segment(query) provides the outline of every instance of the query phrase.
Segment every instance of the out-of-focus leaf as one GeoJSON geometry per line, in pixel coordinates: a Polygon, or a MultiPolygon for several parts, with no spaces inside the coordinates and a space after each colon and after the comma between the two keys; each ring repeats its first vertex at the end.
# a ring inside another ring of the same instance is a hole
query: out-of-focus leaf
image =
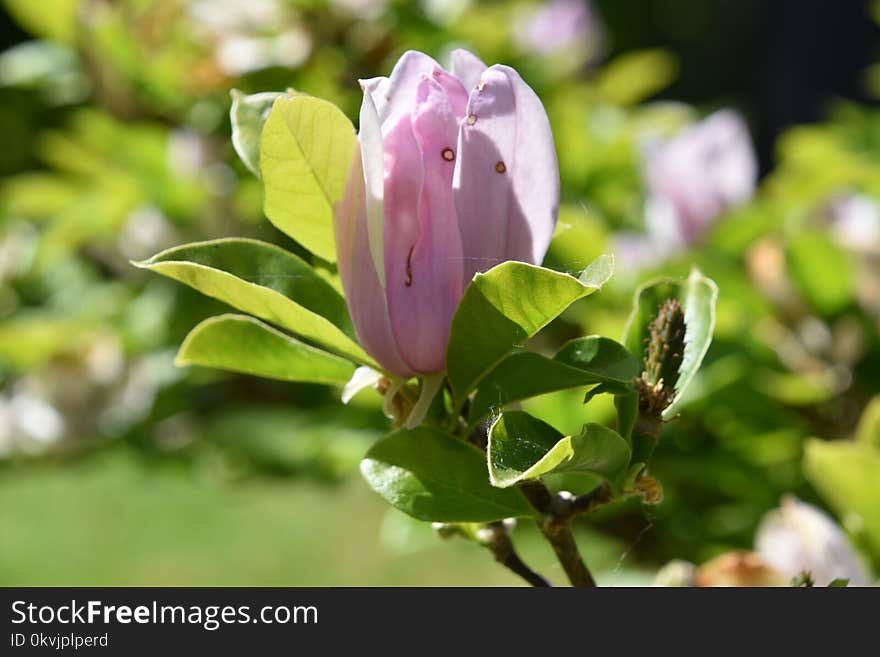
{"type": "Polygon", "coordinates": [[[152,270],[184,283],[239,310],[246,312],[304,337],[361,363],[372,364],[371,360],[353,340],[354,332],[344,299],[333,287],[297,256],[274,245],[250,239],[229,238],[175,247],[162,252],[146,261],[135,263],[138,267],[152,270]]]}
{"type": "Polygon", "coordinates": [[[76,24],[78,5],[78,0],[42,0],[38,3],[31,0],[4,0],[4,5],[9,12],[24,29],[35,35],[70,44],[74,42],[76,34],[76,24]]]}
{"type": "Polygon", "coordinates": [[[613,482],[628,465],[631,453],[628,443],[617,433],[601,425],[595,424],[586,424],[581,434],[563,437],[556,429],[524,412],[516,411],[502,414],[492,426],[489,433],[488,456],[490,478],[493,485],[504,488],[551,473],[580,473],[597,475],[613,482]]]}
{"type": "Polygon", "coordinates": [[[670,84],[676,77],[678,70],[678,63],[673,55],[661,49],[652,49],[626,53],[618,57],[603,68],[596,81],[597,91],[600,97],[607,102],[620,105],[633,105],[649,98],[670,84]]]}
{"type": "Polygon", "coordinates": [[[824,233],[813,231],[803,231],[792,237],[788,246],[787,260],[793,279],[810,304],[821,313],[830,314],[839,311],[852,301],[854,293],[854,271],[850,257],[824,233]]]}
{"type": "Polygon", "coordinates": [[[480,384],[470,410],[469,423],[473,425],[481,420],[494,408],[500,408],[511,402],[558,390],[595,384],[609,384],[605,391],[625,392],[631,385],[631,380],[641,372],[639,362],[624,346],[611,339],[598,336],[591,336],[570,341],[551,359],[536,353],[522,352],[512,354],[495,367],[480,384]]]}
{"type": "Polygon", "coordinates": [[[278,97],[283,96],[284,92],[265,92],[248,95],[237,89],[231,89],[230,94],[232,101],[230,112],[230,118],[232,133],[232,142],[236,152],[250,171],[260,177],[260,141],[262,130],[274,102],[278,97]]]}
{"type": "Polygon", "coordinates": [[[600,289],[613,273],[613,257],[603,255],[581,273],[578,277],[519,262],[502,263],[485,273],[477,274],[466,290],[453,318],[447,356],[448,375],[455,395],[459,403],[508,354],[542,329],[574,302],[600,289]]]}
{"type": "Polygon", "coordinates": [[[358,146],[354,129],[346,116],[332,103],[306,95],[277,98],[263,129],[260,145],[260,167],[265,189],[264,211],[272,223],[314,254],[330,262],[336,259],[333,229],[333,208],[343,197],[352,159],[358,146]]]}
{"type": "Polygon", "coordinates": [[[624,332],[624,343],[633,354],[642,356],[650,333],[650,327],[661,305],[668,299],[677,299],[684,309],[686,329],[684,354],[673,402],[664,412],[664,418],[675,414],[684,393],[696,374],[711,343],[715,321],[715,309],[718,293],[718,289],[715,283],[694,269],[686,281],[663,279],[647,283],[636,291],[633,310],[624,332]]]}
{"type": "Polygon", "coordinates": [[[300,342],[251,317],[231,314],[206,319],[191,331],[181,346],[176,359],[177,365],[195,365],[220,369],[280,380],[329,384],[345,384],[353,374],[354,366],[348,361],[300,342]]]}
{"type": "Polygon", "coordinates": [[[872,445],[880,449],[880,396],[875,396],[869,403],[863,412],[856,431],[856,440],[859,442],[872,445]]]}
{"type": "Polygon", "coordinates": [[[490,485],[484,455],[473,446],[436,429],[421,426],[415,429],[398,431],[379,441],[370,449],[361,464],[361,472],[371,487],[393,506],[420,520],[443,522],[489,522],[509,517],[528,516],[533,512],[524,496],[517,490],[500,490],[490,485]]]}
{"type": "Polygon", "coordinates": [[[805,444],[804,468],[807,479],[837,513],[845,519],[849,514],[855,515],[856,523],[861,526],[875,554],[880,554],[880,471],[880,449],[864,442],[846,441],[830,442],[814,439],[805,444]]]}

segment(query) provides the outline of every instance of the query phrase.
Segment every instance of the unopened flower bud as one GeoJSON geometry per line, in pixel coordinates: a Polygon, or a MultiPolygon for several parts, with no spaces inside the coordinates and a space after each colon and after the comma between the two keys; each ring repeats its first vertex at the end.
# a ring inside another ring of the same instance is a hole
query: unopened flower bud
{"type": "Polygon", "coordinates": [[[641,379],[637,381],[643,411],[649,415],[658,417],[673,401],[683,359],[686,330],[684,312],[679,301],[675,299],[668,299],[659,307],[657,315],[650,327],[650,333],[644,357],[644,370],[641,379]]]}

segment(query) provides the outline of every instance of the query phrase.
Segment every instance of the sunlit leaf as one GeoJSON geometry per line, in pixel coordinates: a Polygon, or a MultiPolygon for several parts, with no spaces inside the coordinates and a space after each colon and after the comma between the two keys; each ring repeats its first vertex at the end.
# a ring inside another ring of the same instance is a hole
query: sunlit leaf
{"type": "Polygon", "coordinates": [[[596,292],[612,276],[614,260],[609,256],[601,256],[578,277],[519,262],[505,262],[482,274],[477,274],[466,290],[453,319],[447,355],[448,376],[457,399],[461,401],[502,359],[552,321],[575,301],[596,292]]]}
{"type": "Polygon", "coordinates": [[[436,429],[421,427],[416,429],[398,431],[379,441],[370,449],[361,464],[361,472],[371,487],[393,506],[418,519],[439,522],[488,522],[510,517],[530,515],[533,511],[524,497],[518,490],[501,490],[490,485],[484,454],[473,446],[436,429]]]}
{"type": "Polygon", "coordinates": [[[830,442],[814,439],[805,444],[804,459],[804,469],[807,479],[840,517],[850,517],[862,528],[874,551],[880,552],[880,464],[880,449],[866,442],[844,441],[830,442]]]}
{"type": "Polygon", "coordinates": [[[357,142],[353,126],[346,116],[332,103],[306,95],[277,98],[263,129],[260,145],[260,168],[265,190],[264,210],[268,218],[281,230],[317,256],[333,263],[336,257],[333,230],[333,208],[343,197],[352,158],[355,153],[357,142]]]}
{"type": "Polygon", "coordinates": [[[333,384],[345,384],[354,372],[354,366],[348,361],[300,342],[251,317],[229,314],[204,320],[191,331],[181,346],[176,359],[178,365],[197,365],[287,381],[333,384]]]}
{"type": "Polygon", "coordinates": [[[288,330],[359,362],[371,364],[371,360],[354,340],[354,332],[343,297],[311,267],[296,256],[274,245],[250,239],[229,238],[174,247],[135,265],[154,271],[184,283],[235,308],[288,330]]]}
{"type": "Polygon", "coordinates": [[[586,424],[581,434],[563,437],[556,429],[524,412],[515,411],[502,414],[491,427],[489,434],[488,457],[490,478],[493,485],[505,488],[526,480],[535,479],[547,474],[568,472],[597,475],[609,480],[615,480],[628,465],[631,453],[628,443],[616,432],[598,424],[586,424]]]}

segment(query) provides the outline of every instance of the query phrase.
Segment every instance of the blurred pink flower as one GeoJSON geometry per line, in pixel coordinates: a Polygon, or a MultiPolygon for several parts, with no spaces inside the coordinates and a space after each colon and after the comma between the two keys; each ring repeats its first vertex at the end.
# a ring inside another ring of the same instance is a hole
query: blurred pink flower
{"type": "Polygon", "coordinates": [[[522,52],[543,56],[552,56],[562,54],[575,54],[582,62],[592,60],[599,54],[604,39],[602,26],[589,0],[550,0],[520,13],[515,22],[514,37],[517,46],[522,52]]]}
{"type": "Polygon", "coordinates": [[[549,120],[538,97],[513,69],[499,64],[488,68],[470,52],[453,51],[451,73],[425,54],[409,51],[400,58],[390,76],[364,80],[359,139],[361,158],[355,158],[345,198],[337,210],[335,224],[339,269],[357,334],[365,349],[387,370],[399,376],[442,372],[452,316],[465,287],[474,275],[508,259],[540,264],[546,252],[554,229],[559,201],[559,173],[549,120]]]}
{"type": "Polygon", "coordinates": [[[746,125],[738,113],[722,109],[667,140],[648,142],[643,153],[643,168],[647,194],[645,209],[645,236],[629,234],[619,236],[617,247],[619,257],[625,263],[648,265],[653,264],[699,241],[725,211],[750,199],[754,192],[757,176],[757,162],[746,125]]]}

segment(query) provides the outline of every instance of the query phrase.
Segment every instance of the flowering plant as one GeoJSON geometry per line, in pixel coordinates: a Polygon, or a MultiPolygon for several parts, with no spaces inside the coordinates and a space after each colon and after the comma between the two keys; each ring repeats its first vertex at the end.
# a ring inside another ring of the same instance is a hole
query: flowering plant
{"type": "Polygon", "coordinates": [[[247,96],[233,91],[233,142],[244,163],[263,181],[266,217],[312,255],[310,261],[265,242],[231,238],[171,248],[138,265],[185,283],[244,312],[211,318],[194,328],[179,350],[178,363],[214,367],[277,379],[343,386],[343,401],[369,385],[379,390],[395,431],[371,446],[360,467],[369,485],[392,505],[419,520],[433,522],[442,536],[460,535],[489,548],[497,560],[536,586],[548,582],[523,563],[512,545],[510,518],[535,518],[573,585],[596,584],[580,555],[571,528],[572,519],[618,499],[639,495],[647,504],[661,501],[661,484],[647,472],[662,423],[670,419],[708,349],[714,324],[715,284],[694,270],[687,280],[658,280],[638,289],[623,343],[597,335],[576,338],[549,355],[524,345],[574,303],[600,290],[613,274],[613,258],[604,255],[576,275],[539,267],[553,235],[559,201],[559,177],[550,123],[539,98],[513,68],[485,65],[473,53],[455,50],[449,71],[423,53],[405,52],[388,78],[364,79],[359,134],[340,110],[327,101],[296,92],[247,96]],[[601,394],[613,396],[618,415],[614,428],[591,423],[569,436],[515,406],[522,400],[571,387],[585,390],[584,404],[601,394]],[[549,475],[569,474],[564,490],[549,475]]]}

